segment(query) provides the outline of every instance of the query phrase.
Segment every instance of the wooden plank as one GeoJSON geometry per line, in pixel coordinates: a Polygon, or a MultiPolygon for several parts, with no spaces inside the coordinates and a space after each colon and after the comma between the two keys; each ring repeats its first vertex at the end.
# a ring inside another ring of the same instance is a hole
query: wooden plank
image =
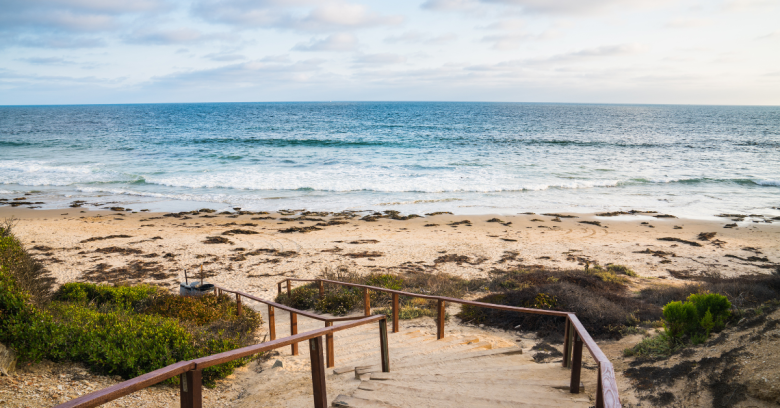
{"type": "Polygon", "coordinates": [[[200,358],[192,361],[195,365],[195,369],[202,369],[244,357],[250,356],[261,352],[268,351],[310,339],[311,338],[333,333],[366,324],[376,322],[386,317],[382,315],[374,315],[369,317],[364,317],[360,320],[353,321],[342,324],[310,331],[272,341],[245,347],[213,355],[200,358]]]}
{"type": "MultiPolygon", "coordinates": [[[[331,368],[335,366],[334,338],[334,334],[330,333],[326,335],[326,340],[327,362],[327,368],[331,368]]],[[[329,321],[325,322],[326,327],[330,327],[334,324],[329,321]]]]}
{"type": "Polygon", "coordinates": [[[180,404],[181,408],[202,408],[202,370],[190,370],[180,375],[180,404]]]}
{"type": "Polygon", "coordinates": [[[580,384],[582,361],[582,351],[583,343],[579,335],[574,334],[574,341],[572,353],[571,375],[570,384],[570,393],[579,393],[580,388],[580,384]]]}
{"type": "Polygon", "coordinates": [[[173,364],[137,377],[114,385],[79,397],[56,406],[59,408],[88,408],[95,407],[145,388],[181,374],[195,368],[195,364],[192,360],[173,364]]]}
{"type": "MultiPolygon", "coordinates": [[[[290,322],[291,336],[298,334],[297,321],[297,314],[295,313],[290,313],[290,322]]],[[[299,355],[299,350],[298,343],[296,342],[291,345],[291,351],[293,356],[299,355]]]]}
{"type": "Polygon", "coordinates": [[[393,333],[399,333],[399,296],[397,293],[393,293],[392,296],[393,329],[393,333]]]}
{"type": "Polygon", "coordinates": [[[364,315],[366,316],[370,316],[371,314],[371,310],[370,295],[368,287],[363,289],[364,293],[364,315]]]}
{"type": "Polygon", "coordinates": [[[237,316],[241,316],[242,312],[242,307],[241,298],[239,294],[236,294],[236,302],[237,312],[237,316]]]}
{"type": "Polygon", "coordinates": [[[440,340],[444,338],[445,328],[444,329],[445,319],[445,302],[442,300],[438,300],[437,309],[438,313],[437,322],[437,340],[440,340]]]}
{"type": "Polygon", "coordinates": [[[386,319],[379,320],[380,340],[380,351],[381,359],[382,371],[386,373],[390,372],[390,367],[389,350],[387,330],[387,323],[386,319]]]}
{"type": "Polygon", "coordinates": [[[309,339],[310,356],[314,403],[314,408],[327,408],[327,393],[324,362],[323,353],[323,341],[321,336],[309,339]]]}
{"type": "Polygon", "coordinates": [[[275,324],[275,320],[274,307],[268,304],[269,331],[270,339],[272,341],[276,339],[275,324]]]}
{"type": "Polygon", "coordinates": [[[569,364],[569,332],[572,328],[571,322],[570,324],[569,319],[567,316],[566,321],[563,327],[563,366],[568,368],[569,364]]]}

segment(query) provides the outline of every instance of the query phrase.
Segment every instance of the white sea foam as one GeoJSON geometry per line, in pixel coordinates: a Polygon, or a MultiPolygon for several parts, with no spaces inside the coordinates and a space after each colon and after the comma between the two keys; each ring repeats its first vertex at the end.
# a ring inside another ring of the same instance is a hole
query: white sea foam
{"type": "Polygon", "coordinates": [[[423,173],[391,168],[371,169],[353,167],[311,171],[302,170],[279,172],[264,172],[249,170],[199,174],[195,176],[145,176],[146,183],[172,187],[197,188],[226,188],[263,191],[278,190],[308,190],[338,192],[370,191],[375,192],[411,192],[434,193],[459,192],[501,192],[546,190],[550,188],[571,189],[602,187],[615,187],[621,182],[617,180],[597,180],[555,181],[551,180],[527,181],[516,176],[482,170],[441,173],[427,172],[423,173]]]}
{"type": "Polygon", "coordinates": [[[780,186],[780,180],[754,180],[754,183],[764,186],[780,186]]]}
{"type": "Polygon", "coordinates": [[[0,166],[0,184],[16,184],[28,186],[66,186],[78,183],[101,182],[109,182],[123,179],[115,172],[101,170],[100,166],[80,165],[54,165],[41,161],[1,161],[0,166]]]}

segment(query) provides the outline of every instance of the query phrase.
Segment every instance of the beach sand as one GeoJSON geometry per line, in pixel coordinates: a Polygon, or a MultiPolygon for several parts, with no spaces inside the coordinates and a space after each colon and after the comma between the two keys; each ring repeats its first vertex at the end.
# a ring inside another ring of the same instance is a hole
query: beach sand
{"type": "Polygon", "coordinates": [[[608,217],[578,214],[571,218],[534,214],[522,214],[511,216],[435,215],[405,220],[382,218],[372,222],[359,219],[368,213],[357,213],[355,217],[306,215],[310,220],[281,221],[301,215],[263,214],[171,214],[141,212],[91,211],[80,208],[45,210],[3,207],[0,211],[0,219],[13,216],[18,219],[14,232],[50,270],[60,284],[73,281],[102,282],[146,282],[176,289],[186,270],[192,278],[202,265],[209,282],[270,298],[276,294],[276,282],[286,277],[313,278],[325,269],[344,265],[359,273],[383,272],[448,273],[466,278],[486,277],[495,269],[505,270],[537,265],[552,268],[584,268],[585,263],[606,265],[611,263],[629,266],[639,275],[639,281],[678,282],[687,275],[721,273],[725,276],[770,273],[780,266],[780,222],[749,217],[740,222],[723,217],[721,222],[670,218],[654,218],[657,214],[608,217]],[[320,231],[284,233],[279,230],[325,224],[334,219],[344,224],[319,226],[320,231]],[[698,239],[699,233],[716,233],[708,240],[698,239]],[[677,238],[689,242],[666,241],[659,238],[677,238]],[[227,243],[209,243],[209,236],[214,238],[227,243]],[[727,223],[738,227],[724,228],[727,223]]]}

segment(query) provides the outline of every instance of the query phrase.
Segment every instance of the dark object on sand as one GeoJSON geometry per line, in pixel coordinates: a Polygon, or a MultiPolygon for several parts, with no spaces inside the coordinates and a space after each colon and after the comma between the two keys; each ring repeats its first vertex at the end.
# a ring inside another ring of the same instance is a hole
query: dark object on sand
{"type": "Polygon", "coordinates": [[[213,293],[215,290],[215,285],[203,282],[203,267],[201,267],[200,281],[190,284],[186,270],[185,271],[185,282],[180,284],[180,296],[201,296],[208,293],[213,293]]]}

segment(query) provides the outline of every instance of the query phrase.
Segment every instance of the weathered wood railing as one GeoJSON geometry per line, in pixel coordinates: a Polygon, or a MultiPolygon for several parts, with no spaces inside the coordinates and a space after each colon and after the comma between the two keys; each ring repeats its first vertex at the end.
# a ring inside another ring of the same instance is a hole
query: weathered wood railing
{"type": "Polygon", "coordinates": [[[586,330],[574,313],[567,312],[500,305],[439,296],[425,295],[365,285],[322,279],[302,279],[288,278],[278,282],[278,293],[282,293],[282,284],[286,283],[287,295],[292,295],[292,281],[317,283],[320,297],[324,297],[324,283],[358,288],[362,288],[364,292],[364,316],[371,315],[370,290],[392,294],[392,329],[393,333],[399,332],[399,296],[413,297],[437,301],[437,339],[444,339],[445,325],[445,306],[447,302],[514,312],[557,316],[566,318],[564,341],[564,351],[563,366],[571,369],[570,393],[579,393],[582,363],[582,348],[584,344],[598,365],[596,400],[596,408],[614,408],[621,407],[613,366],[586,330]]]}
{"type": "MultiPolygon", "coordinates": [[[[180,375],[180,395],[182,408],[202,408],[202,390],[201,375],[203,369],[216,365],[309,340],[314,404],[314,408],[327,408],[327,397],[325,379],[325,363],[323,353],[324,346],[322,336],[332,336],[336,332],[375,322],[379,323],[381,365],[383,372],[390,372],[386,317],[382,314],[368,317],[364,317],[336,326],[330,326],[282,338],[189,361],[179,362],[112,386],[77,398],[57,406],[57,408],[84,408],[95,407],[174,377],[180,375]]],[[[304,312],[296,311],[301,314],[308,314],[304,312]]],[[[241,295],[252,298],[248,295],[241,295]]]]}
{"type": "MultiPolygon", "coordinates": [[[[268,308],[268,316],[270,340],[276,339],[275,314],[275,309],[287,310],[290,314],[290,325],[291,335],[298,334],[298,315],[299,315],[324,322],[325,327],[331,327],[334,323],[361,319],[363,316],[341,317],[331,317],[308,312],[297,309],[265,299],[259,298],[243,292],[231,290],[216,285],[217,294],[232,293],[236,295],[237,309],[237,313],[241,314],[242,308],[242,297],[266,304],[268,308]]],[[[335,357],[334,338],[332,334],[326,335],[326,364],[327,368],[332,368],[335,364],[335,357]]],[[[292,343],[291,350],[293,355],[299,355],[298,343],[292,343]]]]}

